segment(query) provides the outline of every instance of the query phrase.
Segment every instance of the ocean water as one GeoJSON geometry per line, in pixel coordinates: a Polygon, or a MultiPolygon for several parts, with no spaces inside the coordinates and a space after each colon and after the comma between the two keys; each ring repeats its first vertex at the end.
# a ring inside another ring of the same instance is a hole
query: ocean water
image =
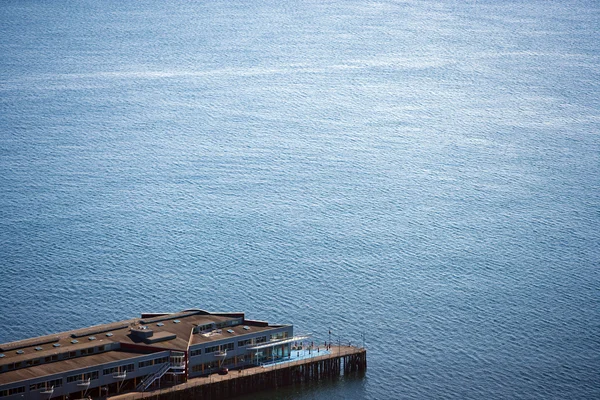
{"type": "Polygon", "coordinates": [[[367,346],[369,367],[365,377],[350,377],[305,388],[287,388],[250,397],[265,399],[599,399],[600,391],[600,3],[591,0],[543,1],[359,0],[280,1],[3,1],[0,5],[0,343],[132,317],[148,311],[176,311],[194,307],[217,311],[245,311],[248,317],[295,325],[296,332],[312,332],[317,340],[333,339],[367,346]]]}

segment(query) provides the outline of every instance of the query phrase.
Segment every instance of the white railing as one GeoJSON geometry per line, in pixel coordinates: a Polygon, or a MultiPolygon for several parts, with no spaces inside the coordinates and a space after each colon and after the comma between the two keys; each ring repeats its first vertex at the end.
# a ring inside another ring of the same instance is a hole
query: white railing
{"type": "Polygon", "coordinates": [[[116,379],[125,379],[126,377],[127,371],[121,371],[117,372],[114,372],[113,374],[113,378],[116,379]]]}
{"type": "Polygon", "coordinates": [[[87,387],[89,386],[91,382],[91,378],[86,379],[88,380],[82,380],[77,383],[77,386],[83,387],[87,387]]]}
{"type": "Polygon", "coordinates": [[[44,389],[44,390],[40,392],[43,395],[47,395],[52,396],[52,395],[54,391],[54,386],[52,386],[52,387],[44,389]]]}

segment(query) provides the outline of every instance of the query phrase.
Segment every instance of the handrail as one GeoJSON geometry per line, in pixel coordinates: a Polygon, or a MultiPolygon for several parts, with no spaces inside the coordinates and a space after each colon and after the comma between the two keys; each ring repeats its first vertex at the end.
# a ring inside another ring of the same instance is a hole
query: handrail
{"type": "Polygon", "coordinates": [[[157,379],[159,379],[170,369],[171,365],[167,363],[160,369],[153,374],[144,379],[137,387],[136,390],[140,391],[144,391],[157,379]]]}

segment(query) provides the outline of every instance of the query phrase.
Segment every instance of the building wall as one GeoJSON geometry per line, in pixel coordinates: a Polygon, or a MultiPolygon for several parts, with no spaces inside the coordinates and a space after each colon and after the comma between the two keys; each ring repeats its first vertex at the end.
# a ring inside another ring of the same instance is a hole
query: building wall
{"type": "Polygon", "coordinates": [[[218,363],[220,358],[215,356],[215,349],[227,347],[227,355],[222,365],[230,368],[243,366],[252,364],[253,360],[248,348],[256,344],[257,338],[264,338],[264,343],[268,343],[271,339],[279,336],[284,337],[293,337],[293,326],[283,326],[281,327],[259,332],[250,332],[245,335],[239,335],[227,337],[228,333],[224,330],[222,339],[212,341],[208,343],[198,344],[189,347],[189,377],[195,377],[214,372],[218,369],[218,363]],[[242,344],[246,341],[250,343],[242,344]]]}

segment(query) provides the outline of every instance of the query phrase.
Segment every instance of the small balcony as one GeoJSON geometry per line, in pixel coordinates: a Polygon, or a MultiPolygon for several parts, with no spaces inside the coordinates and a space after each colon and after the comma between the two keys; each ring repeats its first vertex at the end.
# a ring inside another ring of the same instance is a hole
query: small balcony
{"type": "Polygon", "coordinates": [[[227,355],[227,351],[225,350],[215,351],[214,355],[216,358],[225,359],[227,355]]]}
{"type": "Polygon", "coordinates": [[[90,386],[91,380],[89,377],[88,379],[84,379],[80,381],[77,382],[77,386],[81,388],[88,388],[90,386]]]}
{"type": "Polygon", "coordinates": [[[51,397],[54,392],[54,386],[53,386],[49,388],[46,388],[39,393],[41,394],[50,397],[51,397]]]}
{"type": "Polygon", "coordinates": [[[112,376],[113,378],[118,380],[122,380],[126,379],[126,376],[127,372],[125,371],[117,371],[119,372],[114,372],[112,376]]]}

